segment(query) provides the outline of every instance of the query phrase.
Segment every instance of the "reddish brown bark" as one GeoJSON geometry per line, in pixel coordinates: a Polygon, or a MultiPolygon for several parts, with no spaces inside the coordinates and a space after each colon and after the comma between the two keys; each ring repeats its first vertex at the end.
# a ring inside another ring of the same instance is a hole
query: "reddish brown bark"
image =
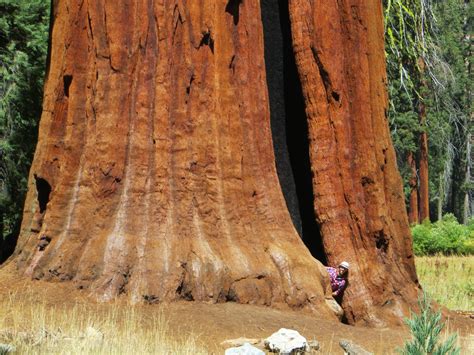
{"type": "Polygon", "coordinates": [[[409,203],[409,224],[417,224],[418,222],[419,211],[418,210],[418,179],[416,165],[416,161],[413,156],[413,152],[409,152],[408,155],[407,161],[410,168],[410,177],[409,184],[410,188],[409,203]]]}
{"type": "Polygon", "coordinates": [[[430,218],[429,205],[429,188],[428,165],[428,143],[427,132],[420,133],[420,148],[419,171],[420,182],[419,185],[419,220],[423,221],[430,218]]]}
{"type": "Polygon", "coordinates": [[[416,301],[418,287],[400,175],[397,171],[395,153],[391,142],[386,114],[387,110],[386,77],[381,1],[372,0],[322,1],[292,0],[290,6],[294,50],[305,97],[311,147],[315,211],[329,262],[333,264],[346,260],[353,265],[350,271],[350,284],[345,293],[343,304],[349,323],[383,324],[387,321],[400,321],[400,315],[406,312],[408,306],[416,301]]]}
{"type": "Polygon", "coordinates": [[[109,300],[124,293],[134,301],[155,301],[185,299],[215,302],[228,301],[272,305],[286,304],[292,307],[309,309],[334,318],[327,274],[321,264],[312,257],[298,236],[290,220],[276,175],[270,129],[264,66],[262,29],[258,2],[245,1],[230,9],[225,1],[176,2],[124,1],[120,6],[106,1],[57,2],[52,33],[51,66],[47,80],[38,144],[31,173],[16,261],[18,268],[35,279],[70,280],[102,300],[109,300]],[[37,181],[47,182],[52,189],[41,212],[41,192],[37,181]]]}
{"type": "MultiPolygon", "coordinates": [[[[428,138],[426,128],[426,107],[422,99],[420,99],[419,108],[419,122],[422,130],[419,139],[419,157],[418,161],[419,171],[419,221],[423,221],[430,218],[429,207],[429,187],[428,164],[428,138]]],[[[423,58],[419,58],[418,62],[421,72],[421,79],[423,91],[427,90],[427,85],[423,77],[425,68],[425,64],[423,58]]]]}
{"type": "MultiPolygon", "coordinates": [[[[230,301],[304,308],[335,318],[327,274],[320,263],[313,259],[293,228],[277,179],[270,130],[259,1],[124,1],[120,7],[105,1],[56,2],[52,35],[51,64],[47,79],[38,145],[31,171],[22,229],[14,261],[21,272],[36,279],[70,281],[104,301],[124,294],[136,302],[187,299],[215,302],[230,301]]],[[[315,209],[328,259],[333,264],[345,259],[351,263],[350,285],[342,302],[351,323],[381,324],[393,320],[399,323],[401,314],[416,300],[417,283],[402,189],[385,115],[387,105],[381,3],[374,0],[322,1],[292,0],[290,6],[295,55],[305,97],[311,147],[315,209]]]]}
{"type": "Polygon", "coordinates": [[[419,114],[420,124],[423,130],[420,134],[419,140],[419,221],[423,221],[430,218],[429,205],[429,193],[428,148],[428,139],[426,129],[426,116],[425,107],[424,103],[420,103],[420,110],[419,114]]]}

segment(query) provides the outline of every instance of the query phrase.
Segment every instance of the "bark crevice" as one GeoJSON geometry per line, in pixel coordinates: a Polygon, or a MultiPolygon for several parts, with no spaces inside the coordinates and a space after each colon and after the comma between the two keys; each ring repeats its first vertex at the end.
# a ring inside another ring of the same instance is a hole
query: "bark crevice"
{"type": "Polygon", "coordinates": [[[327,260],[322,243],[319,227],[314,213],[312,176],[309,153],[308,128],[304,99],[294,57],[289,18],[288,1],[261,0],[261,4],[264,35],[265,61],[269,99],[272,134],[277,171],[280,183],[294,226],[312,255],[324,264],[327,260]]]}

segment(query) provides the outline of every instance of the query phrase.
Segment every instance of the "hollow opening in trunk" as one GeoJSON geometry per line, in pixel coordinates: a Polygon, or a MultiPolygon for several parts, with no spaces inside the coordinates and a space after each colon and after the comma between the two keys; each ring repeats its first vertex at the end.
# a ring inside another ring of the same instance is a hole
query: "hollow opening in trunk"
{"type": "Polygon", "coordinates": [[[280,183],[294,226],[313,256],[326,265],[327,261],[322,242],[319,227],[315,220],[314,210],[311,167],[309,156],[308,128],[304,100],[293,53],[288,6],[288,0],[277,1],[273,0],[261,0],[261,10],[264,34],[264,46],[267,83],[269,98],[272,134],[277,171],[280,183]]]}
{"type": "Polygon", "coordinates": [[[36,183],[38,204],[39,204],[40,209],[40,213],[42,213],[46,210],[50,195],[51,191],[51,187],[49,183],[44,179],[35,175],[34,175],[36,183]]]}
{"type": "Polygon", "coordinates": [[[64,75],[63,77],[64,91],[64,95],[65,97],[69,97],[69,89],[72,82],[73,77],[70,75],[64,75]]]}

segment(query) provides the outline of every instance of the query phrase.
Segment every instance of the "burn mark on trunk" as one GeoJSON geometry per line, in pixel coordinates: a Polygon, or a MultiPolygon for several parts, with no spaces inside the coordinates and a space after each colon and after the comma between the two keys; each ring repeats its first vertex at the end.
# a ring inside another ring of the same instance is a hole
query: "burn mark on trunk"
{"type": "Polygon", "coordinates": [[[40,209],[40,213],[42,213],[47,210],[46,209],[50,198],[50,194],[52,189],[50,184],[45,179],[40,177],[35,174],[34,173],[35,182],[36,180],[37,197],[40,209]]]}
{"type": "Polygon", "coordinates": [[[224,11],[230,14],[233,17],[234,25],[238,25],[239,21],[239,8],[242,2],[242,0],[229,0],[224,11]]]}

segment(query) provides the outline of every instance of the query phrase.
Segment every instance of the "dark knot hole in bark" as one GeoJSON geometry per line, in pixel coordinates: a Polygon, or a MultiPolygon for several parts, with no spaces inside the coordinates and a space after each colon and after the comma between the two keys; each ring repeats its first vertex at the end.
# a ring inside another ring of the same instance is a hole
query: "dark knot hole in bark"
{"type": "Polygon", "coordinates": [[[383,231],[378,231],[380,232],[375,233],[375,238],[376,248],[384,253],[386,253],[389,245],[389,241],[385,235],[384,235],[383,231]]]}
{"type": "Polygon", "coordinates": [[[64,95],[64,96],[68,98],[69,96],[69,89],[73,79],[72,75],[64,75],[63,77],[64,95]]]}
{"type": "Polygon", "coordinates": [[[49,201],[51,190],[51,185],[44,178],[38,177],[35,173],[34,177],[36,182],[37,196],[39,206],[40,210],[40,213],[46,212],[47,204],[49,201]]]}
{"type": "Polygon", "coordinates": [[[269,0],[261,0],[261,10],[264,34],[264,46],[267,84],[269,95],[272,134],[277,171],[284,197],[294,225],[312,255],[326,265],[327,261],[321,238],[320,230],[315,218],[312,182],[312,176],[309,153],[308,127],[302,90],[293,53],[288,6],[288,0],[279,1],[269,0]]]}
{"type": "Polygon", "coordinates": [[[214,54],[214,40],[211,35],[211,32],[209,31],[202,33],[202,37],[200,42],[199,47],[200,48],[206,45],[207,46],[210,48],[212,54],[213,52],[214,54]]]}
{"type": "Polygon", "coordinates": [[[240,5],[242,2],[242,0],[229,0],[224,11],[230,14],[233,18],[234,25],[238,25],[239,19],[239,9],[240,5]]]}

